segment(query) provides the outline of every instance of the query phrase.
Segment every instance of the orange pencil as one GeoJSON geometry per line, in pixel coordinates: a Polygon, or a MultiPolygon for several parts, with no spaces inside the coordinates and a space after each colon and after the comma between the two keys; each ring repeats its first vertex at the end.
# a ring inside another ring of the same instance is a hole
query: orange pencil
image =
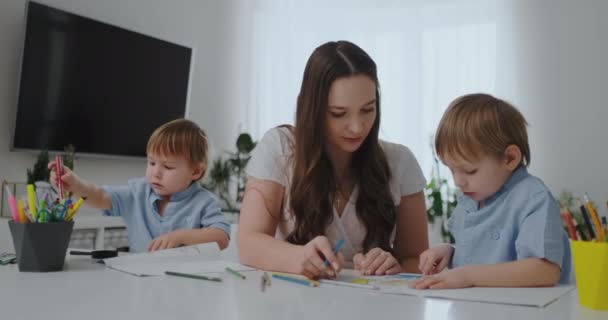
{"type": "Polygon", "coordinates": [[[568,232],[570,239],[574,240],[578,240],[576,233],[576,231],[568,211],[565,210],[565,208],[561,207],[561,214],[560,214],[562,218],[564,226],[565,226],[568,232]]]}
{"type": "Polygon", "coordinates": [[[603,241],[605,237],[605,234],[601,224],[600,221],[599,217],[589,198],[587,194],[584,194],[583,198],[584,200],[594,225],[596,233],[597,238],[595,238],[599,241],[603,241]]]}

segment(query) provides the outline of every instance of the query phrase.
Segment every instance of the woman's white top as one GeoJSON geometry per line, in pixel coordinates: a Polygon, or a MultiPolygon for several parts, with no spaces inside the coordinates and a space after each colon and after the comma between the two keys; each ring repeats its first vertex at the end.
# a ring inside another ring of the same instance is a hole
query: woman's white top
{"type": "MultiPolygon", "coordinates": [[[[278,183],[284,187],[284,193],[281,216],[275,236],[279,239],[285,239],[293,231],[295,224],[295,218],[289,205],[289,192],[293,167],[293,134],[288,128],[278,127],[270,130],[266,133],[253,151],[247,167],[247,172],[249,176],[278,183]]],[[[402,196],[414,194],[424,189],[426,182],[416,158],[408,148],[402,145],[388,142],[380,141],[380,144],[384,151],[391,171],[390,190],[395,206],[399,206],[402,196]]],[[[333,208],[333,220],[326,230],[325,234],[334,244],[340,239],[344,239],[345,243],[340,251],[350,266],[355,253],[362,252],[362,246],[366,233],[366,229],[357,216],[355,206],[359,188],[356,185],[341,215],[333,208]]],[[[391,234],[391,244],[394,240],[395,226],[391,234]]]]}

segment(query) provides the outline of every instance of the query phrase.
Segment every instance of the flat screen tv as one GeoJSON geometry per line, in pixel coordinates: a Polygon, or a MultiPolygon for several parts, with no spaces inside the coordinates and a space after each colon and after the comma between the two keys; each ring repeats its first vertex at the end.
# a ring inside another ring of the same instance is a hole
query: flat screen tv
{"type": "Polygon", "coordinates": [[[192,49],[34,2],[28,2],[26,10],[26,26],[22,56],[16,117],[11,145],[13,150],[36,150],[63,151],[67,145],[74,145],[76,153],[103,155],[145,157],[146,142],[154,129],[165,122],[185,116],[188,98],[192,49]]]}

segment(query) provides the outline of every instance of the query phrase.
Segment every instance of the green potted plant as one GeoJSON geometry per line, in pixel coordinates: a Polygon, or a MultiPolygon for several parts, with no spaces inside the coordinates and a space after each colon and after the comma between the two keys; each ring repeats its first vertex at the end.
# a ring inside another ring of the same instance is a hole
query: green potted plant
{"type": "Polygon", "coordinates": [[[238,137],[236,141],[236,146],[237,150],[235,153],[231,153],[231,158],[229,159],[232,170],[236,177],[237,186],[237,190],[236,201],[240,203],[242,201],[245,189],[246,181],[246,174],[245,169],[247,164],[251,157],[250,152],[255,148],[256,144],[248,133],[241,133],[238,137]]]}
{"type": "Polygon", "coordinates": [[[27,169],[27,184],[32,184],[36,185],[36,182],[48,182],[49,178],[50,172],[48,168],[49,159],[48,150],[42,150],[38,155],[35,163],[32,169],[27,169]]]}
{"type": "Polygon", "coordinates": [[[229,161],[225,160],[219,157],[213,161],[209,174],[205,180],[201,183],[203,187],[213,192],[224,202],[226,210],[231,211],[235,209],[229,192],[229,188],[232,172],[229,161]]]}
{"type": "Polygon", "coordinates": [[[447,227],[446,223],[457,204],[455,190],[449,186],[447,179],[443,178],[440,173],[439,161],[432,146],[434,163],[430,181],[425,188],[425,193],[427,201],[427,217],[429,224],[439,223],[440,225],[441,239],[447,243],[454,243],[454,239],[447,227]]]}
{"type": "Polygon", "coordinates": [[[221,156],[214,160],[208,175],[202,183],[202,186],[215,193],[224,203],[226,212],[239,212],[239,204],[242,200],[244,193],[246,182],[246,174],[245,169],[251,157],[250,154],[256,144],[248,133],[242,133],[237,137],[236,144],[236,152],[226,152],[231,156],[225,161],[221,156]],[[230,193],[230,186],[236,181],[236,197],[233,198],[230,193]]]}

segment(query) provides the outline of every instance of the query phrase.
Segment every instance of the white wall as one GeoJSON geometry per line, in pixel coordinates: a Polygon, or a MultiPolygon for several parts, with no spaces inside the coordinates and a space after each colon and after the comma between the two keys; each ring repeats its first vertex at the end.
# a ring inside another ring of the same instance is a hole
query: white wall
{"type": "MultiPolygon", "coordinates": [[[[608,178],[604,165],[608,162],[605,140],[608,136],[605,122],[608,117],[605,97],[608,66],[608,21],[602,17],[608,15],[608,2],[600,0],[496,0],[499,23],[497,29],[497,68],[496,90],[499,95],[513,102],[521,108],[531,125],[530,130],[532,157],[531,171],[542,178],[556,194],[563,189],[588,193],[600,204],[601,212],[605,212],[608,178]]],[[[249,29],[255,4],[272,2],[239,0],[182,0],[176,1],[146,0],[43,0],[44,3],[126,28],[195,48],[195,62],[191,88],[189,116],[200,124],[208,133],[217,150],[231,149],[248,101],[241,95],[254,85],[240,76],[247,59],[251,41],[249,29]]],[[[32,166],[35,155],[8,151],[16,99],[19,53],[21,46],[25,0],[3,0],[0,4],[0,178],[24,181],[26,168],[32,166]]],[[[79,174],[100,184],[121,183],[128,177],[144,174],[144,162],[139,160],[81,158],[76,163],[79,174]]]]}
{"type": "Polygon", "coordinates": [[[608,2],[600,0],[571,1],[567,0],[518,0],[514,1],[503,1],[501,31],[498,51],[501,55],[498,65],[503,68],[498,74],[498,81],[508,85],[498,85],[498,87],[507,89],[504,96],[520,107],[530,124],[529,133],[532,153],[531,172],[542,178],[555,194],[565,189],[580,194],[587,191],[597,204],[600,212],[605,214],[608,195],[608,128],[606,124],[608,119],[608,32],[608,22],[605,18],[608,13],[608,2]]]}

